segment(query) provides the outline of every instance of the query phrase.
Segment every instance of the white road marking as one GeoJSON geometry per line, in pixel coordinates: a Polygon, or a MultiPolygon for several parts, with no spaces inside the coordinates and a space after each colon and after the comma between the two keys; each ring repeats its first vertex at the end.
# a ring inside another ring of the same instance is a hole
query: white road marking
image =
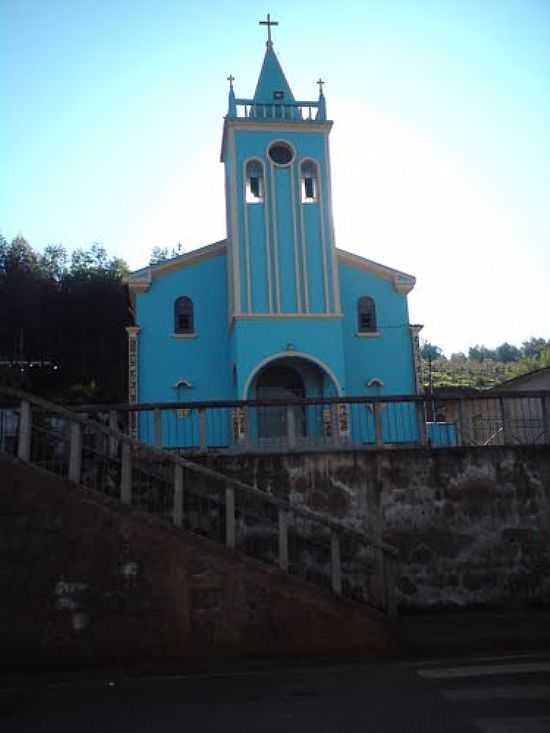
{"type": "Polygon", "coordinates": [[[476,701],[513,699],[517,700],[538,699],[545,699],[550,701],[550,686],[538,685],[511,685],[502,687],[480,688],[476,687],[446,690],[441,691],[444,698],[451,702],[476,701]]]}
{"type": "Polygon", "coordinates": [[[550,662],[528,662],[522,663],[465,666],[446,668],[438,668],[418,670],[418,675],[424,678],[433,679],[450,679],[493,675],[514,674],[544,672],[550,672],[550,662]]]}
{"type": "Polygon", "coordinates": [[[550,717],[534,717],[530,718],[522,717],[518,718],[488,718],[475,720],[476,725],[482,733],[550,733],[550,717]]]}

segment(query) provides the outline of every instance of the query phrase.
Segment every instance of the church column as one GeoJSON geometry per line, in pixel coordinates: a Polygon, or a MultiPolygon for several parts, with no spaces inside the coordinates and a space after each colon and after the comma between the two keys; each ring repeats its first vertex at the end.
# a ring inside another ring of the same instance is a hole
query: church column
{"type": "MultiPolygon", "coordinates": [[[[138,401],[138,369],[139,361],[138,336],[141,329],[137,326],[131,326],[126,328],[128,336],[128,400],[129,404],[136,404],[138,401]]],[[[137,439],[137,413],[133,412],[129,412],[129,434],[133,439],[137,439]]]]}

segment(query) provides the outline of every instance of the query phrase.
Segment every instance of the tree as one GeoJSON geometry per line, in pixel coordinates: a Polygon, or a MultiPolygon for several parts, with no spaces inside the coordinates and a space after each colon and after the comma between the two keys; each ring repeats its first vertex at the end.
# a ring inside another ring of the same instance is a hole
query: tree
{"type": "Polygon", "coordinates": [[[489,349],[483,345],[478,345],[469,348],[468,354],[468,358],[474,361],[482,361],[491,359],[494,360],[495,358],[495,351],[489,349]]]}
{"type": "Polygon", "coordinates": [[[435,360],[443,357],[443,351],[440,347],[429,342],[425,341],[422,345],[420,351],[422,358],[426,360],[435,360]]]}
{"type": "Polygon", "coordinates": [[[540,354],[546,347],[550,347],[550,338],[547,342],[544,338],[536,338],[532,337],[531,339],[522,343],[521,351],[522,357],[533,358],[537,358],[540,354]]]}
{"type": "Polygon", "coordinates": [[[178,242],[176,246],[172,247],[171,250],[167,247],[161,247],[157,245],[153,247],[149,260],[149,265],[154,265],[166,260],[179,256],[185,253],[185,249],[182,243],[178,242]]]}
{"type": "Polygon", "coordinates": [[[499,346],[495,349],[495,359],[500,362],[507,363],[513,362],[518,360],[521,355],[521,351],[516,347],[506,342],[505,342],[499,346]]]}
{"type": "Polygon", "coordinates": [[[66,250],[61,244],[56,245],[47,245],[39,259],[39,266],[41,271],[47,278],[56,282],[60,282],[67,268],[68,258],[66,250]]]}

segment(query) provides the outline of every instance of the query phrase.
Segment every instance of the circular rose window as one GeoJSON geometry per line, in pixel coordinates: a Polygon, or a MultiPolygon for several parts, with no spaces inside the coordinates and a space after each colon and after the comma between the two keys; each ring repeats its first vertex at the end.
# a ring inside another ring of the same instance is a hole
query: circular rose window
{"type": "Polygon", "coordinates": [[[277,142],[270,146],[268,153],[270,158],[275,164],[282,165],[286,165],[290,163],[294,156],[293,150],[287,143],[281,142],[277,142]]]}

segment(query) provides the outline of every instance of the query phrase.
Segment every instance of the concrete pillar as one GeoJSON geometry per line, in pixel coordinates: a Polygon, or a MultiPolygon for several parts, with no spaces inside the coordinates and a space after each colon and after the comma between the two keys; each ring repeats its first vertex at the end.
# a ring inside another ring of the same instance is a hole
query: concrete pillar
{"type": "Polygon", "coordinates": [[[79,483],[81,479],[82,449],[82,429],[80,423],[72,421],[70,429],[70,443],[69,466],[68,476],[69,480],[79,483]]]}
{"type": "Polygon", "coordinates": [[[543,443],[550,444],[550,394],[541,397],[541,408],[542,414],[543,432],[544,430],[543,439],[543,443]]]}
{"type": "MultiPolygon", "coordinates": [[[[118,416],[116,410],[109,410],[109,428],[113,430],[117,431],[119,430],[118,421],[118,416]]],[[[110,436],[109,439],[109,457],[114,459],[117,455],[118,451],[118,441],[114,438],[110,436]]]]}
{"type": "Polygon", "coordinates": [[[132,460],[131,447],[128,443],[124,442],[121,449],[121,459],[122,463],[121,468],[121,474],[120,497],[121,503],[130,505],[132,501],[132,460]]]}
{"type": "Polygon", "coordinates": [[[207,452],[207,434],[206,411],[204,408],[199,408],[198,412],[199,422],[199,448],[200,452],[207,452]]]}
{"type": "Polygon", "coordinates": [[[32,419],[31,405],[27,400],[22,400],[20,407],[18,433],[18,447],[17,454],[18,458],[24,461],[29,461],[31,456],[32,419]]]}
{"type": "Polygon", "coordinates": [[[331,583],[332,589],[336,594],[341,595],[342,591],[342,580],[341,557],[340,537],[335,531],[331,531],[331,583]]]}
{"type": "Polygon", "coordinates": [[[288,514],[286,510],[279,508],[278,511],[278,527],[279,531],[278,536],[278,552],[279,566],[283,571],[288,572],[288,567],[289,563],[288,558],[288,514]]]}
{"type": "Polygon", "coordinates": [[[383,447],[384,445],[383,427],[382,420],[382,404],[378,402],[373,403],[373,408],[375,428],[375,443],[377,447],[383,447]]]}
{"type": "Polygon", "coordinates": [[[154,443],[155,447],[160,449],[162,446],[162,413],[160,409],[156,408],[154,411],[154,443]]]}
{"type": "Polygon", "coordinates": [[[428,441],[427,431],[426,416],[426,406],[424,400],[415,402],[416,415],[418,434],[418,441],[420,445],[426,445],[428,441]]]}
{"type": "Polygon", "coordinates": [[[235,549],[236,543],[235,503],[235,489],[231,486],[227,486],[225,490],[226,525],[226,546],[230,549],[235,549]]]}
{"type": "Polygon", "coordinates": [[[510,405],[508,400],[501,396],[499,399],[502,427],[503,445],[511,445],[513,442],[513,437],[511,420],[510,405]]]}
{"type": "Polygon", "coordinates": [[[289,449],[294,449],[296,446],[296,422],[295,407],[291,405],[287,405],[286,409],[287,425],[287,435],[288,445],[289,449]]]}
{"type": "Polygon", "coordinates": [[[384,599],[385,610],[388,616],[394,617],[397,613],[395,586],[395,558],[389,553],[387,553],[380,549],[382,556],[383,577],[384,599]]]}
{"type": "Polygon", "coordinates": [[[183,523],[183,466],[176,464],[174,467],[174,495],[173,518],[174,526],[181,527],[183,523]]]}

